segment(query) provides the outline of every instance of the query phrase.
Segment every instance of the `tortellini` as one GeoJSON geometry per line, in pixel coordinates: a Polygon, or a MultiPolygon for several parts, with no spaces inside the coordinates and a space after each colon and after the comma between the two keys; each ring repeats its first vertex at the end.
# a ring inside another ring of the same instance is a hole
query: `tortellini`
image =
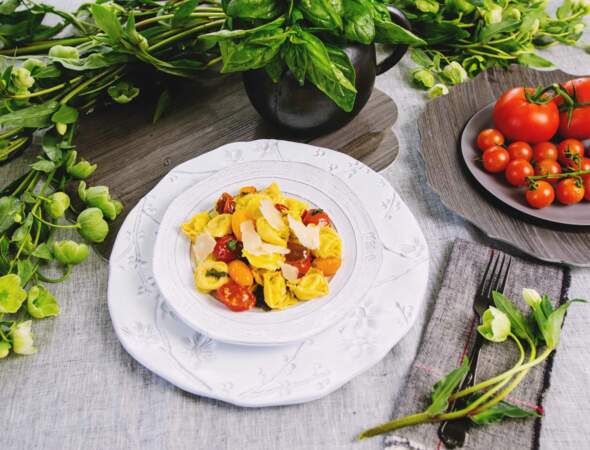
{"type": "Polygon", "coordinates": [[[342,250],[342,244],[341,239],[337,232],[333,228],[326,226],[322,226],[320,229],[320,244],[319,248],[313,251],[314,256],[321,258],[327,258],[332,257],[341,258],[342,250]]]}
{"type": "Polygon", "coordinates": [[[284,262],[285,258],[281,255],[277,253],[258,255],[254,255],[244,250],[242,253],[245,258],[247,259],[251,266],[260,269],[264,269],[270,271],[274,271],[280,269],[280,265],[284,262]]]}
{"type": "Polygon", "coordinates": [[[321,271],[314,268],[312,268],[300,279],[293,283],[289,283],[289,287],[297,299],[304,301],[327,295],[329,292],[329,286],[326,278],[321,271]]]}
{"type": "Polygon", "coordinates": [[[197,289],[203,292],[208,293],[219,288],[229,281],[228,270],[228,265],[224,262],[211,259],[206,259],[201,262],[198,265],[194,275],[195,283],[197,289]]]}
{"type": "Polygon", "coordinates": [[[283,204],[284,200],[283,194],[282,193],[277,183],[275,182],[274,182],[266,188],[261,191],[261,193],[267,195],[273,203],[278,204],[283,204]]]}
{"type": "Polygon", "coordinates": [[[286,283],[280,272],[267,272],[263,274],[263,290],[265,303],[272,309],[283,309],[297,303],[297,300],[293,298],[293,297],[287,289],[286,283]]]}
{"type": "Polygon", "coordinates": [[[236,204],[236,210],[241,210],[242,209],[246,211],[248,216],[254,219],[261,217],[260,206],[261,201],[265,199],[269,199],[269,196],[258,192],[243,195],[235,200],[236,204]]]}
{"type": "Polygon", "coordinates": [[[226,235],[231,233],[231,214],[219,214],[211,219],[206,226],[206,229],[212,237],[222,237],[226,235]]]}
{"type": "Polygon", "coordinates": [[[198,234],[202,233],[210,220],[209,212],[204,211],[194,215],[189,221],[185,223],[181,226],[181,230],[194,242],[198,234]]]}
{"type": "Polygon", "coordinates": [[[284,223],[281,230],[277,230],[269,224],[267,220],[263,217],[259,217],[256,221],[256,230],[260,236],[263,241],[268,243],[285,247],[287,246],[287,241],[289,234],[289,230],[288,226],[284,223]]]}
{"type": "Polygon", "coordinates": [[[288,213],[296,219],[300,219],[304,211],[309,208],[309,205],[303,201],[294,198],[286,197],[284,201],[284,205],[288,208],[288,213]]]}

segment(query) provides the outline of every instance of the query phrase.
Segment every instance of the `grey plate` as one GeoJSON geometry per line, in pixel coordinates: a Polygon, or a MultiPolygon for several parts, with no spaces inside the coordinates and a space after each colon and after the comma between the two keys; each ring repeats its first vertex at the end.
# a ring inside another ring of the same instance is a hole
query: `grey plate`
{"type": "Polygon", "coordinates": [[[460,152],[467,169],[479,184],[490,194],[505,205],[516,210],[525,215],[535,219],[556,224],[575,226],[590,226],[590,203],[584,201],[575,205],[566,206],[555,203],[547,208],[539,209],[532,208],[526,203],[525,196],[526,187],[518,188],[512,186],[507,183],[501,174],[493,174],[487,173],[476,159],[481,156],[481,152],[475,145],[478,133],[484,129],[493,127],[492,115],[494,102],[492,102],[472,116],[464,128],[461,138],[460,152]]]}

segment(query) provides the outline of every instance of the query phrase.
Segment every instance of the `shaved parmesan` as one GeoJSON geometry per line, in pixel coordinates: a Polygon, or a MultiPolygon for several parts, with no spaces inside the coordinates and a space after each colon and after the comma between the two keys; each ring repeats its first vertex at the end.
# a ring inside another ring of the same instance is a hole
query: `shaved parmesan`
{"type": "Polygon", "coordinates": [[[296,220],[290,215],[288,217],[289,226],[301,244],[307,248],[313,250],[319,248],[320,244],[320,227],[311,224],[306,227],[303,223],[296,220]]]}
{"type": "Polygon", "coordinates": [[[263,199],[260,203],[259,209],[263,216],[267,221],[275,230],[279,231],[284,228],[284,224],[281,213],[276,209],[274,203],[267,199],[263,199]]]}
{"type": "Polygon", "coordinates": [[[296,282],[298,279],[299,274],[299,270],[294,266],[285,263],[281,263],[280,265],[283,277],[288,281],[292,282],[296,282]]]}
{"type": "Polygon", "coordinates": [[[192,245],[192,254],[195,264],[197,264],[206,259],[213,251],[215,247],[216,243],[215,239],[207,232],[203,232],[196,237],[195,241],[192,245]]]}
{"type": "Polygon", "coordinates": [[[253,255],[257,256],[276,253],[281,254],[285,254],[289,253],[289,249],[280,246],[264,243],[258,233],[256,232],[253,221],[249,220],[241,223],[240,228],[242,235],[242,241],[244,246],[244,250],[253,255]]]}

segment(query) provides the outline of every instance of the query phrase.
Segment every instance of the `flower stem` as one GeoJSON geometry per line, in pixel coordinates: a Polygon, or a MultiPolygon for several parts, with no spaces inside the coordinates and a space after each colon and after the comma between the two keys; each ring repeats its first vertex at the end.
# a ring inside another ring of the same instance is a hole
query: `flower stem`
{"type": "Polygon", "coordinates": [[[16,56],[29,54],[38,52],[49,49],[55,45],[59,44],[64,45],[74,45],[86,42],[92,39],[90,37],[73,37],[75,38],[58,39],[38,44],[21,47],[17,47],[9,49],[0,50],[0,55],[11,56],[16,56]]]}
{"type": "Polygon", "coordinates": [[[174,35],[154,44],[147,49],[149,51],[153,51],[165,46],[173,42],[184,38],[191,35],[210,28],[223,24],[225,20],[216,20],[214,21],[191,28],[183,32],[174,35]]]}
{"type": "Polygon", "coordinates": [[[422,413],[412,415],[393,420],[362,432],[359,436],[359,440],[361,440],[398,429],[417,424],[437,421],[423,411],[422,413]]]}

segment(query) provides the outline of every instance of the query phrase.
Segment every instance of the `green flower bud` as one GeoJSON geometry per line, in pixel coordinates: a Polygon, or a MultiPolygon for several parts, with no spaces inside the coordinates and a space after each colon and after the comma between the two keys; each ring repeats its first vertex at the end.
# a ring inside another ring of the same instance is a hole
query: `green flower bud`
{"type": "Polygon", "coordinates": [[[436,80],[434,75],[429,70],[420,68],[416,69],[412,72],[412,79],[415,85],[423,89],[428,89],[432,87],[436,84],[436,80]]]}
{"type": "Polygon", "coordinates": [[[498,23],[502,21],[502,9],[503,8],[498,5],[493,4],[485,11],[484,15],[484,19],[487,25],[488,24],[493,24],[498,23]]]}
{"type": "Polygon", "coordinates": [[[59,123],[56,123],[56,130],[58,134],[62,136],[65,135],[65,134],[67,130],[67,124],[61,123],[57,122],[59,123]]]}
{"type": "Polygon", "coordinates": [[[437,83],[433,87],[429,89],[428,93],[428,97],[433,98],[435,98],[439,96],[446,95],[450,92],[447,86],[441,83],[437,83]]]}
{"type": "Polygon", "coordinates": [[[0,341],[0,359],[4,358],[9,354],[11,346],[9,342],[4,341],[0,341]]]}
{"type": "Polygon", "coordinates": [[[46,65],[44,62],[38,59],[34,58],[30,58],[26,60],[23,62],[22,67],[32,72],[36,69],[40,69],[45,67],[46,65]]]}
{"type": "Polygon", "coordinates": [[[14,68],[13,66],[11,73],[12,80],[13,84],[18,91],[27,90],[34,85],[35,81],[31,74],[29,70],[23,67],[14,68]]]}
{"type": "Polygon", "coordinates": [[[66,169],[67,173],[73,177],[82,180],[87,178],[95,172],[97,165],[95,164],[91,164],[87,161],[82,159],[77,163],[70,166],[66,169]]]}
{"type": "Polygon", "coordinates": [[[51,292],[42,286],[34,286],[29,290],[27,302],[27,310],[32,317],[36,319],[42,319],[47,317],[56,316],[60,313],[60,308],[55,298],[51,293],[51,292]]]}
{"type": "Polygon", "coordinates": [[[462,64],[467,73],[468,77],[474,77],[485,70],[487,66],[486,65],[486,61],[484,57],[477,55],[465,59],[462,64]]]}
{"type": "Polygon", "coordinates": [[[574,25],[573,32],[575,34],[579,34],[583,33],[585,29],[585,25],[583,23],[579,23],[579,24],[574,25]]]}
{"type": "Polygon", "coordinates": [[[542,297],[540,295],[536,290],[532,289],[525,288],[522,292],[523,298],[528,305],[533,309],[534,309],[540,305],[542,301],[542,297]]]}
{"type": "Polygon", "coordinates": [[[122,209],[122,203],[111,198],[108,187],[104,186],[97,186],[86,188],[86,182],[81,181],[78,188],[78,193],[80,198],[87,206],[99,208],[109,220],[114,220],[121,211],[122,209]]]}
{"type": "Polygon", "coordinates": [[[29,355],[33,354],[37,352],[37,350],[34,346],[34,337],[31,331],[32,322],[33,321],[30,320],[17,324],[10,334],[12,341],[13,349],[14,353],[24,355],[29,355]]]}
{"type": "Polygon", "coordinates": [[[445,79],[452,85],[460,84],[468,80],[468,76],[465,70],[462,65],[455,61],[447,65],[443,68],[442,73],[445,79]]]}
{"type": "Polygon", "coordinates": [[[503,14],[503,19],[512,19],[518,21],[520,21],[521,17],[521,11],[517,8],[513,6],[511,6],[506,9],[503,14]]]}
{"type": "Polygon", "coordinates": [[[482,325],[478,326],[478,330],[481,335],[492,342],[502,342],[506,340],[511,331],[511,326],[510,321],[504,313],[498,309],[492,306],[490,306],[484,313],[482,320],[482,325]]]}
{"type": "Polygon", "coordinates": [[[470,0],[455,0],[451,2],[446,2],[445,8],[446,6],[456,13],[468,14],[474,11],[475,7],[470,0]]]}
{"type": "Polygon", "coordinates": [[[48,53],[49,56],[52,57],[64,59],[68,59],[79,60],[79,52],[77,48],[69,46],[57,45],[51,47],[48,53]]]}
{"type": "Polygon", "coordinates": [[[68,150],[65,156],[64,161],[64,166],[68,169],[72,167],[76,162],[77,156],[77,151],[70,149],[72,150],[68,150]]]}
{"type": "Polygon", "coordinates": [[[21,286],[21,280],[19,276],[15,274],[8,274],[0,277],[0,313],[16,313],[26,298],[26,291],[21,286]]]}
{"type": "Polygon", "coordinates": [[[435,14],[439,11],[440,7],[439,3],[437,1],[433,0],[416,0],[415,2],[415,6],[419,11],[427,13],[431,13],[435,14]]]}
{"type": "Polygon", "coordinates": [[[124,104],[128,103],[140,94],[140,89],[127,82],[122,81],[118,83],[109,87],[108,92],[109,96],[116,102],[120,104],[124,104]]]}
{"type": "Polygon", "coordinates": [[[89,249],[87,245],[70,240],[62,240],[64,241],[54,242],[53,251],[55,259],[62,264],[67,265],[76,265],[83,262],[88,257],[89,249]]]}
{"type": "Polygon", "coordinates": [[[79,227],[79,231],[82,236],[90,242],[99,243],[103,242],[107,235],[109,230],[108,223],[104,220],[102,211],[95,207],[86,209],[80,213],[77,219],[77,223],[79,227]]]}
{"type": "Polygon", "coordinates": [[[65,212],[70,206],[70,199],[68,195],[63,192],[55,192],[48,197],[48,201],[44,205],[46,211],[52,218],[57,219],[63,216],[65,212]]]}

